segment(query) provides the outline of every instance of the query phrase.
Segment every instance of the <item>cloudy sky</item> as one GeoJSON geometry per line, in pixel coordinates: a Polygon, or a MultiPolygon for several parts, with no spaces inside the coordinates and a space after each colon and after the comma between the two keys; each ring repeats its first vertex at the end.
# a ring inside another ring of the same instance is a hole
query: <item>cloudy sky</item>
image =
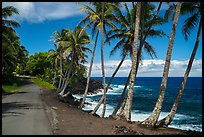
{"type": "MultiPolygon", "coordinates": [[[[20,37],[21,44],[26,47],[30,54],[31,55],[37,52],[43,51],[47,51],[54,48],[53,44],[50,40],[52,35],[55,30],[61,31],[61,29],[66,28],[70,28],[74,29],[78,22],[85,17],[85,13],[83,13],[80,9],[82,6],[80,2],[15,2],[3,2],[2,7],[8,6],[10,5],[15,7],[19,10],[19,15],[13,16],[12,19],[17,20],[21,25],[21,27],[16,29],[20,37]]],[[[191,36],[188,41],[185,41],[181,32],[182,23],[186,17],[184,16],[179,17],[179,22],[173,49],[169,76],[178,76],[182,77],[184,73],[194,45],[197,29],[191,32],[191,36]]],[[[153,45],[157,54],[157,59],[151,59],[144,51],[143,55],[143,59],[142,63],[139,68],[138,76],[147,76],[151,77],[152,76],[161,77],[163,72],[164,61],[166,56],[166,52],[169,40],[168,38],[148,38],[147,41],[153,45]]],[[[110,51],[114,45],[117,41],[113,41],[110,46],[105,44],[105,68],[106,76],[111,76],[114,70],[117,66],[121,58],[120,55],[120,51],[111,57],[109,55],[110,51]]],[[[202,34],[201,39],[191,72],[189,76],[202,76],[202,34]]],[[[96,50],[96,55],[93,67],[92,76],[101,76],[100,51],[100,46],[98,46],[96,50]]],[[[131,67],[131,62],[129,58],[127,58],[121,68],[119,72],[116,76],[128,76],[129,70],[131,67]]],[[[157,28],[164,30],[168,35],[170,35],[172,24],[171,22],[163,25],[157,28]]],[[[166,9],[167,5],[163,5],[162,9],[160,14],[163,14],[165,9],[166,9]]],[[[91,54],[87,53],[89,57],[88,62],[90,61],[91,54]]],[[[90,45],[91,50],[94,46],[90,45]]],[[[157,6],[158,6],[158,3],[153,3],[157,6]]],[[[127,4],[131,7],[131,3],[127,4]]],[[[100,40],[97,44],[100,45],[100,40]]],[[[88,68],[89,63],[86,64],[88,68]]],[[[89,30],[86,31],[90,32],[89,30]]]]}

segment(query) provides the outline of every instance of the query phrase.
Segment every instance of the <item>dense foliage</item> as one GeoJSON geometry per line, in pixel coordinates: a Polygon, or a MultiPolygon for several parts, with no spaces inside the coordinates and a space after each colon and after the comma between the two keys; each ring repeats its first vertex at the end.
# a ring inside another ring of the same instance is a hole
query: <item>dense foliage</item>
{"type": "Polygon", "coordinates": [[[86,67],[83,65],[87,59],[86,51],[92,51],[87,47],[91,42],[90,37],[86,31],[87,28],[91,28],[92,37],[96,36],[90,64],[87,82],[83,100],[80,107],[82,108],[86,98],[90,79],[92,66],[94,59],[94,54],[97,43],[98,37],[100,34],[101,42],[101,67],[103,79],[103,85],[104,93],[103,95],[94,109],[91,113],[94,115],[103,101],[103,111],[101,116],[104,117],[106,108],[106,93],[110,84],[126,57],[126,56],[130,56],[132,62],[132,66],[123,92],[121,95],[121,99],[116,108],[113,117],[119,119],[131,120],[131,110],[133,99],[134,83],[139,65],[140,61],[143,59],[142,54],[142,48],[153,58],[157,57],[154,48],[147,39],[149,37],[153,37],[157,36],[161,37],[166,36],[169,40],[160,91],[157,102],[151,115],[140,124],[152,127],[163,126],[168,126],[173,119],[177,109],[178,104],[185,86],[186,81],[191,69],[196,53],[200,39],[200,32],[202,31],[201,16],[201,2],[179,2],[175,4],[168,3],[169,7],[166,11],[164,17],[158,15],[162,2],[159,3],[156,13],[154,13],[156,7],[152,4],[148,2],[132,2],[132,8],[126,4],[103,2],[94,2],[89,5],[83,5],[82,9],[86,14],[86,15],[73,30],[64,28],[60,31],[56,30],[52,40],[54,43],[55,49],[47,52],[40,52],[28,57],[28,51],[21,45],[14,27],[18,27],[21,25],[12,20],[7,20],[6,18],[19,12],[13,7],[8,7],[2,8],[2,78],[4,83],[8,83],[14,79],[14,71],[19,74],[26,75],[37,76],[38,78],[36,82],[46,85],[41,79],[53,84],[61,97],[65,97],[69,95],[71,91],[66,91],[67,87],[86,77],[86,67]],[[170,65],[171,58],[174,42],[175,32],[176,34],[179,16],[186,14],[190,16],[185,20],[182,29],[182,33],[187,41],[191,31],[199,24],[199,28],[197,34],[195,44],[177,97],[168,116],[160,121],[158,121],[163,104],[170,65]],[[104,58],[103,52],[105,43],[110,43],[114,39],[118,40],[110,53],[111,56],[120,49],[122,59],[112,76],[106,87],[105,75],[104,58]],[[162,30],[158,30],[156,27],[168,21],[173,16],[172,28],[170,36],[167,36],[162,30]],[[129,82],[129,87],[125,98],[125,92],[129,82]],[[125,9],[125,11],[120,10],[122,5],[125,9]],[[81,25],[86,25],[82,27],[81,25]]]}
{"type": "Polygon", "coordinates": [[[2,82],[7,84],[10,83],[15,80],[14,71],[17,65],[22,66],[22,67],[25,66],[25,63],[28,56],[28,52],[25,48],[25,47],[21,45],[18,35],[14,28],[16,27],[20,27],[20,24],[17,22],[13,20],[6,19],[14,14],[18,14],[18,13],[17,9],[11,6],[9,6],[7,7],[2,8],[2,82]]]}
{"type": "MultiPolygon", "coordinates": [[[[50,57],[53,55],[52,51],[48,51],[50,52],[40,52],[36,53],[33,55],[29,56],[26,63],[25,62],[25,67],[21,66],[23,65],[18,65],[16,69],[16,73],[19,74],[24,75],[36,76],[50,83],[52,83],[52,82],[54,75],[55,70],[54,65],[54,63],[55,59],[50,57]]],[[[76,82],[79,79],[85,76],[86,71],[85,66],[81,65],[75,71],[73,79],[72,77],[72,82],[76,82]]],[[[66,62],[66,64],[64,64],[65,68],[66,68],[70,65],[69,62],[66,62]]],[[[58,67],[57,74],[58,76],[60,75],[60,71],[58,67]]],[[[59,77],[56,78],[60,79],[59,78],[59,77]]],[[[63,71],[65,71],[64,69],[63,71]]]]}

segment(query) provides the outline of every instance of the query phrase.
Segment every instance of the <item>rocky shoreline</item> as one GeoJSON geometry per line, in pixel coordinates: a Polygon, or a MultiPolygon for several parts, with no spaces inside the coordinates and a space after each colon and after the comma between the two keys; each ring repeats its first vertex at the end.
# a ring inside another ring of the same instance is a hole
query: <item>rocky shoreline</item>
{"type": "MultiPolygon", "coordinates": [[[[65,93],[69,92],[71,93],[67,95],[69,96],[63,97],[59,95],[58,98],[61,101],[65,103],[69,104],[69,106],[76,107],[78,107],[80,104],[82,100],[80,100],[74,97],[73,95],[83,95],[85,91],[87,80],[87,78],[84,78],[75,83],[71,85],[66,88],[65,93]]],[[[102,82],[99,80],[90,79],[88,91],[88,93],[86,94],[91,95],[96,94],[100,92],[103,87],[102,82]]]]}
{"type": "Polygon", "coordinates": [[[46,89],[44,89],[42,93],[42,99],[46,104],[51,109],[56,113],[57,124],[53,127],[55,127],[53,130],[54,135],[202,135],[202,132],[188,131],[171,128],[155,128],[151,129],[151,128],[140,127],[138,122],[128,122],[120,120],[115,120],[111,118],[101,118],[97,116],[93,115],[90,114],[89,111],[83,111],[79,109],[74,105],[67,103],[63,103],[57,99],[58,97],[57,93],[46,89]]]}
{"type": "MultiPolygon", "coordinates": [[[[84,78],[82,79],[77,82],[73,84],[68,87],[67,86],[66,92],[69,91],[73,94],[84,94],[86,86],[87,80],[87,78],[84,78]]],[[[99,80],[90,79],[88,91],[88,94],[96,94],[100,91],[99,90],[103,88],[102,82],[99,80]]]]}

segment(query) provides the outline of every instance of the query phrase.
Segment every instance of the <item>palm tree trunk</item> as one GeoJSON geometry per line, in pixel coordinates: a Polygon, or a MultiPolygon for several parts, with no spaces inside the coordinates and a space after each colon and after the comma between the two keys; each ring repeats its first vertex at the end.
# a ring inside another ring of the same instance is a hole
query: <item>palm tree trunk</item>
{"type": "Polygon", "coordinates": [[[118,71],[123,63],[126,57],[128,52],[126,51],[122,59],[114,72],[111,77],[109,81],[107,86],[106,87],[106,92],[107,92],[109,87],[113,80],[118,71]]]}
{"type": "Polygon", "coordinates": [[[104,23],[104,4],[106,3],[102,2],[102,13],[101,28],[101,60],[102,74],[103,82],[104,96],[104,102],[103,109],[101,117],[104,117],[106,108],[106,86],[105,75],[104,60],[104,26],[105,28],[104,23]]]}
{"type": "MultiPolygon", "coordinates": [[[[106,94],[108,90],[108,88],[112,82],[112,81],[117,73],[119,69],[124,61],[127,54],[127,52],[126,52],[119,64],[114,72],[111,77],[106,87],[106,94]]],[[[98,103],[94,109],[91,113],[91,114],[95,114],[98,109],[102,103],[104,99],[105,95],[104,97],[104,93],[103,95],[100,99],[98,103]]]]}
{"type": "Polygon", "coordinates": [[[89,83],[91,74],[92,68],[94,57],[96,47],[98,38],[99,31],[97,31],[97,33],[94,46],[92,53],[92,55],[89,69],[88,75],[87,82],[84,94],[83,99],[80,106],[80,109],[82,109],[84,105],[86,99],[89,86],[89,83]]]}
{"type": "Polygon", "coordinates": [[[195,57],[198,46],[200,39],[200,34],[202,26],[202,20],[200,19],[199,29],[198,30],[196,40],[193,51],[192,52],[187,68],[185,72],[184,77],[182,83],[180,87],[180,89],[176,98],[173,105],[171,110],[169,114],[164,118],[158,122],[157,123],[156,125],[160,127],[160,126],[164,126],[166,127],[170,124],[174,117],[177,109],[178,107],[179,101],[181,97],[183,91],[187,80],[189,74],[193,63],[193,61],[195,57]]]}
{"type": "Polygon", "coordinates": [[[143,125],[154,127],[159,117],[161,110],[164,98],[165,91],[166,89],[166,85],[168,77],[169,70],[171,57],[173,44],[176,30],[177,25],[181,7],[182,3],[183,2],[178,2],[175,13],[174,17],[172,30],[169,42],[166,58],[163,74],[162,83],[161,82],[160,92],[159,96],[153,111],[151,115],[146,119],[142,122],[140,123],[143,125]]]}
{"type": "Polygon", "coordinates": [[[71,72],[72,71],[73,63],[74,62],[72,58],[71,62],[67,76],[65,82],[65,84],[62,90],[59,94],[59,95],[63,96],[64,93],[66,88],[67,88],[68,85],[71,72]]]}
{"type": "MultiPolygon", "coordinates": [[[[139,66],[140,59],[142,50],[143,44],[147,37],[152,26],[151,24],[147,30],[146,35],[145,33],[143,40],[142,38],[142,34],[141,36],[141,40],[137,55],[136,71],[135,76],[136,78],[139,66]]],[[[124,94],[126,90],[129,80],[131,71],[130,72],[128,78],[125,85],[124,89],[122,93],[119,101],[115,109],[111,115],[111,117],[115,117],[118,111],[123,98],[124,98],[124,94]]],[[[156,18],[161,7],[162,3],[163,2],[160,2],[155,14],[151,22],[153,22],[156,18]]],[[[120,111],[118,115],[120,115],[120,114],[124,107],[124,105],[122,105],[120,109],[120,111]]],[[[134,8],[134,4],[133,2],[133,6],[134,8]]],[[[124,102],[123,104],[125,104],[124,102]]]]}
{"type": "Polygon", "coordinates": [[[67,67],[63,80],[61,86],[59,90],[62,90],[65,85],[66,78],[69,70],[69,67],[67,67]]]}
{"type": "Polygon", "coordinates": [[[60,55],[60,80],[58,86],[57,90],[58,89],[59,90],[61,86],[62,78],[62,57],[60,55]]]}
{"type": "Polygon", "coordinates": [[[129,75],[126,81],[125,86],[122,93],[117,105],[110,117],[113,117],[113,119],[116,115],[119,109],[125,94],[126,88],[127,90],[127,85],[128,85],[131,72],[131,71],[130,69],[129,75]]]}
{"type": "Polygon", "coordinates": [[[57,63],[55,63],[55,69],[53,81],[52,85],[56,84],[55,83],[57,72],[57,63]]]}
{"type": "Polygon", "coordinates": [[[138,42],[139,28],[140,18],[141,6],[141,2],[138,2],[137,5],[136,17],[135,24],[134,41],[133,54],[133,55],[131,71],[130,79],[129,84],[129,88],[127,98],[124,109],[123,110],[120,116],[123,120],[123,118],[127,120],[128,121],[132,120],[131,119],[131,114],[132,100],[134,84],[135,79],[136,65],[135,66],[137,59],[137,50],[138,42]]]}
{"type": "MultiPolygon", "coordinates": [[[[146,39],[149,34],[150,28],[151,30],[152,25],[150,25],[147,30],[147,31],[144,36],[143,38],[142,34],[144,33],[141,33],[141,37],[140,44],[138,51],[137,59],[136,70],[136,76],[138,71],[140,60],[141,54],[143,45],[146,39]]],[[[152,20],[150,21],[153,22],[155,20],[160,10],[162,3],[163,2],[160,2],[155,14],[152,20]]],[[[144,28],[144,23],[142,23],[142,27],[141,30],[145,29],[144,28]]],[[[144,22],[144,20],[141,21],[144,22]]]]}

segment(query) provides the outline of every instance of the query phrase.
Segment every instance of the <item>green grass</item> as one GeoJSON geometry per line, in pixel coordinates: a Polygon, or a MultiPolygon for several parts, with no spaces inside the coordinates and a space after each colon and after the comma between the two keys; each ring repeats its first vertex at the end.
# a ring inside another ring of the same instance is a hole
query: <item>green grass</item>
{"type": "Polygon", "coordinates": [[[56,90],[56,88],[51,84],[45,81],[40,80],[42,79],[37,78],[32,80],[35,84],[36,84],[42,87],[48,88],[48,89],[52,90],[56,90]]]}
{"type": "Polygon", "coordinates": [[[3,95],[7,94],[11,94],[16,92],[20,89],[21,89],[22,86],[20,85],[15,84],[11,85],[2,85],[3,93],[2,91],[3,95]]]}

